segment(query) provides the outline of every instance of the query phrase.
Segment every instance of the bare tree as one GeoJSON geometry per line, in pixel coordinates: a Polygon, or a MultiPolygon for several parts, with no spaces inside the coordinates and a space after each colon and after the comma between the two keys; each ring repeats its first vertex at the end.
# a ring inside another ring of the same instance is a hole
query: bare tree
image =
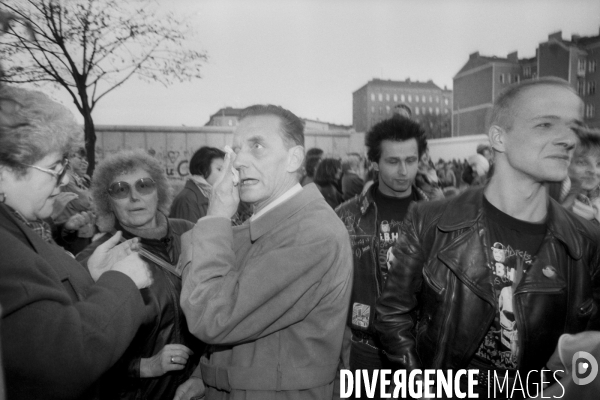
{"type": "Polygon", "coordinates": [[[95,166],[95,146],[96,138],[92,116],[92,112],[99,101],[132,77],[136,76],[149,82],[158,82],[166,86],[176,81],[183,81],[200,78],[200,68],[206,59],[205,53],[189,48],[190,27],[170,13],[156,13],[156,2],[149,0],[124,1],[120,0],[0,0],[0,8],[11,14],[12,24],[3,24],[6,33],[0,37],[0,54],[3,60],[4,74],[2,81],[9,83],[30,83],[39,84],[50,82],[67,91],[84,119],[85,140],[89,163],[88,174],[92,173],[95,166]]]}

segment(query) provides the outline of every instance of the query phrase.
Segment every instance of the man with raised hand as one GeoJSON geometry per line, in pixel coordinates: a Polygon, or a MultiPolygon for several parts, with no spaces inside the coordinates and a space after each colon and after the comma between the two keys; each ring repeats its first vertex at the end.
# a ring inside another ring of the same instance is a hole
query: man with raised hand
{"type": "Polygon", "coordinates": [[[288,110],[272,105],[255,105],[244,110],[234,136],[233,151],[226,155],[224,168],[228,171],[233,166],[239,173],[239,185],[235,186],[232,174],[227,173],[213,188],[207,214],[184,239],[184,251],[182,255],[183,283],[181,301],[191,333],[212,346],[202,358],[200,368],[208,399],[326,399],[332,397],[334,380],[337,371],[352,280],[352,263],[349,236],[344,226],[323,198],[314,184],[299,186],[297,171],[301,168],[304,155],[303,123],[288,110]],[[240,200],[253,204],[254,215],[242,226],[232,227],[230,221],[240,200]]]}
{"type": "MultiPolygon", "coordinates": [[[[552,354],[562,334],[599,328],[595,317],[599,296],[600,231],[590,223],[574,215],[549,198],[544,183],[562,181],[566,176],[577,140],[576,129],[581,124],[583,103],[567,82],[555,77],[529,81],[507,88],[494,102],[488,136],[493,150],[495,171],[487,186],[470,190],[454,198],[439,202],[414,204],[409,211],[398,242],[393,247],[393,258],[385,288],[377,303],[375,326],[387,357],[400,369],[479,369],[477,392],[482,397],[488,397],[487,377],[495,373],[503,379],[508,376],[509,398],[516,379],[520,377],[529,397],[534,395],[534,388],[525,383],[528,372],[542,369],[552,354]]],[[[538,371],[536,384],[541,387],[538,371]]]]}

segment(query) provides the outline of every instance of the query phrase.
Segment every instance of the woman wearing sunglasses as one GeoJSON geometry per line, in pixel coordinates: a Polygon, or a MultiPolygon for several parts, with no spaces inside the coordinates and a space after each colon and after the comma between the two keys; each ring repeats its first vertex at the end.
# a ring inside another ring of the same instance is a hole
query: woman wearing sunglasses
{"type": "Polygon", "coordinates": [[[147,305],[145,318],[146,322],[140,329],[123,357],[107,375],[100,398],[111,399],[172,399],[178,386],[187,380],[196,366],[203,349],[203,344],[189,333],[184,315],[180,307],[181,278],[175,269],[181,250],[180,235],[194,227],[192,223],[184,220],[167,218],[172,198],[170,185],[163,168],[157,160],[142,150],[119,152],[103,160],[97,167],[93,177],[91,190],[97,216],[97,227],[106,235],[94,242],[76,257],[85,265],[88,256],[101,243],[109,239],[116,230],[123,230],[123,238],[139,237],[142,250],[151,257],[150,267],[155,282],[143,293],[147,305]]]}
{"type": "Polygon", "coordinates": [[[97,387],[95,383],[122,355],[143,322],[144,301],[139,289],[151,284],[149,269],[136,253],[131,253],[131,241],[117,246],[121,235],[99,247],[89,260],[91,274],[54,242],[44,220],[52,214],[55,201],[61,186],[67,183],[67,162],[63,156],[73,142],[80,140],[81,132],[69,111],[40,93],[0,85],[0,303],[3,309],[1,334],[7,399],[39,399],[92,398],[97,387]]]}

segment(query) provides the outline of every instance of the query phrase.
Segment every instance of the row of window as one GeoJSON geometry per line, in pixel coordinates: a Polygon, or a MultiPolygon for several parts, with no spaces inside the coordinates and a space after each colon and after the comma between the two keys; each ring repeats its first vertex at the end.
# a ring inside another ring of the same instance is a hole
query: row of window
{"type": "Polygon", "coordinates": [[[580,96],[588,95],[592,95],[596,93],[596,82],[594,81],[588,81],[587,83],[583,80],[578,80],[577,83],[577,91],[580,96]]]}
{"type": "MultiPolygon", "coordinates": [[[[428,110],[428,114],[432,114],[439,115],[440,113],[440,108],[435,106],[435,110],[433,107],[426,108],[428,107],[415,107],[414,106],[413,111],[415,115],[419,115],[421,114],[426,115],[428,110]]],[[[390,106],[385,106],[385,112],[386,114],[390,114],[391,110],[390,106]]],[[[379,106],[378,110],[380,115],[384,114],[384,108],[379,106]]],[[[375,106],[371,106],[371,111],[374,115],[376,111],[375,106]]],[[[449,110],[448,108],[444,108],[444,114],[449,114],[449,110]]]]}
{"type": "Polygon", "coordinates": [[[585,117],[588,118],[593,118],[595,114],[595,109],[594,104],[586,104],[585,107],[585,117]]]}
{"type": "Polygon", "coordinates": [[[499,77],[499,80],[501,84],[508,83],[506,84],[516,83],[520,82],[520,76],[517,74],[511,75],[513,74],[507,73],[508,74],[501,73],[499,77]]]}
{"type": "MultiPolygon", "coordinates": [[[[388,92],[385,96],[385,100],[389,102],[392,98],[394,102],[398,102],[398,99],[400,99],[400,102],[405,102],[408,98],[408,102],[413,102],[413,96],[410,94],[406,95],[401,93],[399,97],[396,93],[391,96],[388,92]]],[[[383,102],[384,97],[384,93],[378,93],[376,98],[375,93],[371,93],[371,101],[376,101],[376,99],[383,102]]],[[[427,95],[414,95],[414,101],[418,102],[422,101],[424,104],[427,100],[427,95]]],[[[433,104],[434,97],[431,95],[429,95],[429,102],[433,104]]],[[[435,98],[435,102],[438,103],[440,102],[440,97],[436,95],[435,98]]],[[[443,101],[445,105],[449,104],[448,98],[444,98],[443,101]]]]}
{"type": "Polygon", "coordinates": [[[595,72],[597,67],[597,61],[595,60],[591,60],[587,61],[587,60],[583,58],[579,58],[581,59],[578,59],[578,74],[582,75],[585,74],[586,70],[586,64],[587,66],[588,72],[591,73],[595,72]]]}

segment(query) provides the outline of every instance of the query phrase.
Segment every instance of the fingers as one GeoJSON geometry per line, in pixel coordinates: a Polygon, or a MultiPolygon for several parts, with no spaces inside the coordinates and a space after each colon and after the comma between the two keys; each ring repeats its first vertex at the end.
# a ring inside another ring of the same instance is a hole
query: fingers
{"type": "Polygon", "coordinates": [[[114,235],[105,242],[102,244],[98,246],[98,250],[102,249],[101,252],[106,252],[114,247],[118,244],[122,237],[122,233],[121,231],[117,231],[115,235],[114,235]]]}
{"type": "Polygon", "coordinates": [[[172,400],[185,400],[185,396],[189,389],[192,385],[192,383],[191,379],[183,383],[177,388],[174,399],[172,400]]]}
{"type": "Polygon", "coordinates": [[[183,352],[189,355],[193,355],[194,353],[193,351],[184,345],[180,344],[167,344],[169,345],[165,345],[164,350],[170,350],[174,352],[178,351],[183,352]]]}

